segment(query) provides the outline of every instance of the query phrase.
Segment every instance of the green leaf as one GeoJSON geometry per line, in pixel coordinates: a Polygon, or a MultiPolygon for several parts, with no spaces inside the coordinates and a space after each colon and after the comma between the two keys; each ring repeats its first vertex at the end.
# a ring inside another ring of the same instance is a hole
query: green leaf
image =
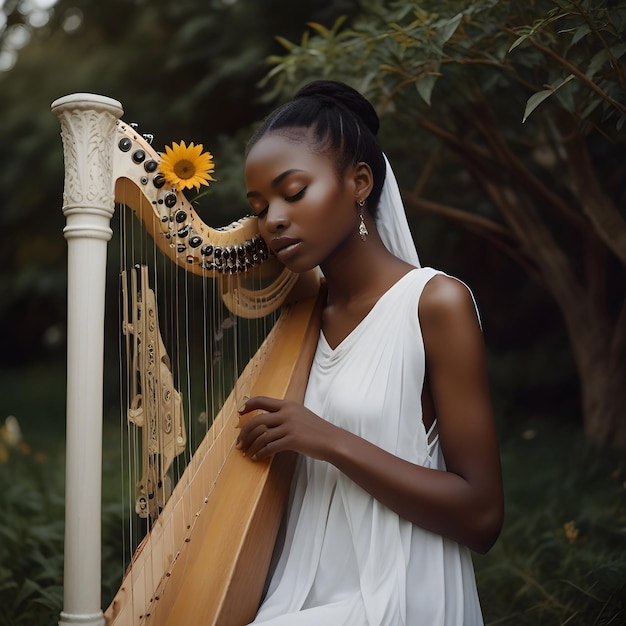
{"type": "Polygon", "coordinates": [[[52,586],[46,589],[42,588],[39,593],[41,597],[34,600],[34,603],[44,606],[52,611],[56,611],[62,606],[63,600],[63,586],[52,586]]]}
{"type": "Polygon", "coordinates": [[[511,45],[508,50],[508,54],[509,53],[528,39],[532,33],[529,31],[519,36],[511,45]]]}
{"type": "Polygon", "coordinates": [[[588,34],[591,30],[589,24],[583,24],[577,29],[572,38],[571,45],[574,45],[588,34]]]}
{"type": "Polygon", "coordinates": [[[592,58],[586,72],[587,77],[592,78],[610,58],[619,59],[623,56],[626,51],[626,43],[622,42],[613,46],[608,50],[604,48],[597,52],[592,58]]]}
{"type": "Polygon", "coordinates": [[[522,123],[526,121],[532,112],[542,103],[550,97],[566,84],[576,77],[571,73],[569,76],[556,86],[533,94],[528,100],[526,106],[522,123]]]}
{"type": "Polygon", "coordinates": [[[585,73],[587,77],[592,78],[604,64],[609,58],[608,52],[606,49],[602,49],[594,55],[591,60],[587,70],[585,73]]]}
{"type": "Polygon", "coordinates": [[[296,45],[285,38],[278,35],[276,35],[275,38],[281,45],[291,52],[292,51],[297,47],[296,45]]]}
{"type": "Polygon", "coordinates": [[[602,100],[600,98],[596,98],[591,100],[581,114],[581,118],[584,119],[587,117],[601,104],[602,100]]]}
{"type": "Polygon", "coordinates": [[[437,80],[440,77],[436,75],[428,75],[421,79],[416,82],[416,88],[419,95],[429,107],[431,104],[431,98],[433,89],[437,80]]]}
{"type": "Polygon", "coordinates": [[[460,13],[443,23],[443,27],[438,32],[438,36],[439,44],[442,45],[446,43],[453,35],[456,31],[463,17],[463,13],[460,13]]]}
{"type": "Polygon", "coordinates": [[[34,581],[30,579],[25,579],[14,599],[14,606],[18,607],[35,594],[39,594],[41,591],[41,587],[34,581]]]}
{"type": "Polygon", "coordinates": [[[331,34],[331,30],[325,27],[321,24],[314,22],[307,22],[307,26],[318,32],[323,38],[328,38],[331,34]]]}
{"type": "Polygon", "coordinates": [[[552,89],[548,89],[536,93],[531,96],[528,100],[526,106],[522,123],[526,121],[530,115],[540,104],[553,95],[554,91],[552,89]]]}
{"type": "Polygon", "coordinates": [[[348,15],[344,15],[337,18],[333,24],[331,30],[316,22],[307,22],[307,26],[308,26],[314,30],[321,36],[325,39],[329,39],[333,36],[337,35],[338,32],[344,23],[347,19],[348,15]]]}

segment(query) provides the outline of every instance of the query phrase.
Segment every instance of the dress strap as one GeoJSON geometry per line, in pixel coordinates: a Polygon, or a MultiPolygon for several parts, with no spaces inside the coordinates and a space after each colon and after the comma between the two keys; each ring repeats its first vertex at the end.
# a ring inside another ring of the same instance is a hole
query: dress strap
{"type": "Polygon", "coordinates": [[[432,458],[432,453],[434,449],[438,443],[439,439],[438,424],[437,419],[435,419],[428,430],[426,434],[428,450],[428,455],[432,458]]]}

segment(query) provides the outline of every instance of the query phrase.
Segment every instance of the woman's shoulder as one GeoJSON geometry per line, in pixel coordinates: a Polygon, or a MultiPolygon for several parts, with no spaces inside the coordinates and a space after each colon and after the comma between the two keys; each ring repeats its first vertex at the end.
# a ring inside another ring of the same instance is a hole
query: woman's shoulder
{"type": "MultiPolygon", "coordinates": [[[[432,274],[423,288],[419,304],[419,316],[422,324],[448,325],[457,323],[463,320],[477,320],[477,311],[473,296],[467,285],[458,279],[439,271],[431,270],[432,274]]],[[[431,268],[422,268],[427,271],[431,268]]]]}

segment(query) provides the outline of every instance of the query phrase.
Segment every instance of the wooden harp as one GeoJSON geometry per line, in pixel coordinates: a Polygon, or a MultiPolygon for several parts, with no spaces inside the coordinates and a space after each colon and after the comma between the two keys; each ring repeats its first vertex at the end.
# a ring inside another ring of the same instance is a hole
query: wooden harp
{"type": "MultiPolygon", "coordinates": [[[[224,228],[211,229],[197,215],[183,194],[167,187],[158,171],[159,155],[133,126],[120,121],[123,111],[117,100],[91,94],[74,94],[55,101],[51,108],[60,121],[65,159],[64,213],[67,219],[64,234],[68,242],[68,361],[64,604],[59,623],[99,625],[221,624],[235,626],[252,620],[259,603],[290,480],[294,455],[279,455],[266,463],[253,464],[233,448],[238,420],[236,397],[229,397],[181,477],[148,534],[136,552],[118,593],[105,613],[101,608],[100,546],[104,297],[107,244],[112,235],[110,224],[116,201],[130,206],[161,251],[177,265],[219,284],[219,291],[226,306],[237,315],[248,319],[282,306],[280,317],[259,351],[246,366],[238,393],[251,396],[259,394],[302,399],[319,332],[322,300],[316,275],[297,278],[273,259],[258,234],[254,217],[246,217],[224,228]],[[220,459],[213,456],[214,448],[225,451],[220,459]]],[[[143,286],[142,314],[149,315],[147,289],[143,286]]]]}

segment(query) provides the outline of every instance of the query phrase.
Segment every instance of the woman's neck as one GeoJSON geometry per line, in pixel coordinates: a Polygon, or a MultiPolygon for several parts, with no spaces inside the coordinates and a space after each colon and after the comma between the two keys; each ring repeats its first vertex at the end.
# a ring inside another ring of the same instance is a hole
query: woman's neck
{"type": "Polygon", "coordinates": [[[365,241],[357,237],[350,239],[321,265],[328,289],[327,305],[338,306],[347,306],[354,302],[365,300],[376,299],[385,292],[402,276],[410,269],[409,265],[391,254],[384,245],[376,229],[368,224],[369,235],[365,241]]]}

